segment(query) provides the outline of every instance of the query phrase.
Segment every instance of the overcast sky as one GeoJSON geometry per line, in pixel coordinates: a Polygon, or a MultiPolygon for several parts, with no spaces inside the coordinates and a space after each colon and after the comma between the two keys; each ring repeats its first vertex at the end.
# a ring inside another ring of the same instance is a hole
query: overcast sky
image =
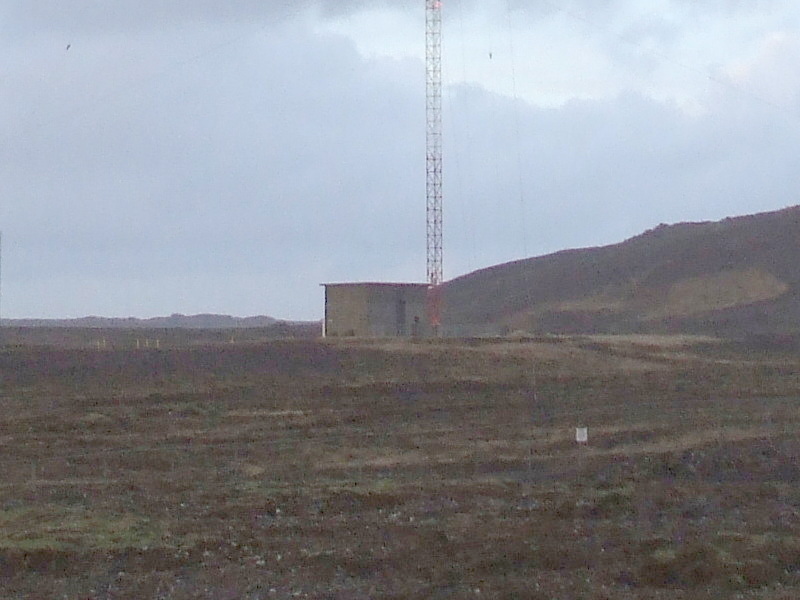
{"type": "MultiPolygon", "coordinates": [[[[0,4],[0,225],[3,234],[2,317],[153,316],[174,313],[266,314],[287,319],[322,318],[321,282],[425,280],[424,1],[308,0],[6,0],[0,4]]],[[[502,262],[569,248],[618,242],[664,222],[706,220],[775,209],[800,203],[800,2],[788,0],[445,0],[445,279],[502,262]]]]}

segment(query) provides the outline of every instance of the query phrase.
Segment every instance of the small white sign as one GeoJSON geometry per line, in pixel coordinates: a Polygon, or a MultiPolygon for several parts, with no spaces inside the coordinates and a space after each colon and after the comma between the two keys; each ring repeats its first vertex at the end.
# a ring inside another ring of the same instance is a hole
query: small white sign
{"type": "Polygon", "coordinates": [[[580,444],[588,444],[588,427],[580,427],[576,429],[576,442],[580,444]]]}

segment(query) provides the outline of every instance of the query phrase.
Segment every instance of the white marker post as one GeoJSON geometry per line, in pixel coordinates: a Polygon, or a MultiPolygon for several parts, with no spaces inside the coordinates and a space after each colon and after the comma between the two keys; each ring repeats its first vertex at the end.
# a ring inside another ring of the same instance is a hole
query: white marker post
{"type": "Polygon", "coordinates": [[[575,431],[575,435],[576,443],[584,445],[588,445],[588,427],[578,427],[575,431]]]}

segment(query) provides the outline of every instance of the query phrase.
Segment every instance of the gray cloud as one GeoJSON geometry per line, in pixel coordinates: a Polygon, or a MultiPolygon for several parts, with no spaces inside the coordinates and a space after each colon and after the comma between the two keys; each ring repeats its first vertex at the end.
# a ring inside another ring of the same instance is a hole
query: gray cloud
{"type": "Polygon", "coordinates": [[[73,0],[66,2],[55,0],[8,0],[0,11],[0,30],[8,36],[22,36],[38,31],[48,31],[75,36],[127,32],[149,29],[171,29],[182,26],[207,24],[218,27],[231,23],[270,26],[276,22],[298,16],[311,9],[328,18],[340,16],[368,8],[390,7],[397,10],[414,9],[419,3],[412,0],[279,0],[229,0],[222,2],[215,0],[141,0],[134,2],[119,0],[73,0]]]}
{"type": "MultiPolygon", "coordinates": [[[[800,142],[800,121],[757,100],[734,94],[704,117],[691,117],[676,108],[634,94],[603,102],[573,102],[560,109],[517,108],[474,91],[467,104],[476,121],[495,124],[493,128],[480,129],[481,138],[472,141],[474,159],[461,167],[462,176],[484,188],[464,184],[466,201],[480,217],[474,224],[472,240],[454,228],[448,231],[463,244],[459,257],[469,257],[469,246],[475,245],[488,264],[526,255],[523,246],[527,240],[527,254],[537,254],[568,247],[616,242],[661,222],[711,219],[792,205],[799,201],[795,191],[800,179],[791,159],[800,142]],[[522,181],[516,175],[515,148],[521,144],[522,181]],[[479,209],[486,202],[495,202],[495,210],[479,209]],[[513,114],[519,110],[519,139],[513,114]],[[525,223],[526,235],[521,232],[521,223],[525,223]]],[[[451,201],[449,215],[458,210],[451,201]]]]}
{"type": "MultiPolygon", "coordinates": [[[[214,0],[141,0],[133,3],[120,0],[73,0],[66,2],[55,0],[7,0],[0,9],[0,29],[6,38],[29,35],[38,31],[55,31],[67,34],[95,34],[133,31],[143,29],[167,29],[189,24],[210,24],[216,27],[226,23],[272,25],[277,21],[297,16],[311,10],[326,18],[339,17],[367,10],[386,9],[412,14],[421,13],[423,6],[422,0],[269,0],[229,0],[225,2],[214,0]]],[[[445,11],[456,12],[480,8],[501,17],[508,10],[515,16],[523,14],[536,20],[562,14],[572,15],[598,25],[610,22],[620,15],[634,13],[659,15],[633,0],[545,0],[538,2],[523,0],[492,0],[478,3],[474,0],[449,0],[445,5],[445,11]]],[[[694,0],[670,0],[673,6],[693,13],[714,15],[759,14],[791,8],[790,0],[708,0],[701,2],[694,0]]]]}
{"type": "MultiPolygon", "coordinates": [[[[321,314],[320,282],[342,280],[420,280],[424,278],[424,82],[422,62],[363,58],[346,38],[314,34],[301,23],[286,20],[256,34],[173,29],[97,35],[67,52],[35,37],[10,45],[1,63],[5,89],[0,98],[0,224],[4,232],[3,309],[6,316],[150,315],[186,312],[270,313],[283,318],[318,318],[321,314]]],[[[794,204],[800,177],[793,163],[800,141],[796,99],[782,109],[760,98],[758,74],[773,73],[770,82],[796,62],[779,53],[765,53],[750,77],[717,88],[701,116],[689,116],[675,106],[632,93],[605,100],[572,102],[555,109],[538,108],[474,87],[453,87],[446,102],[445,267],[448,278],[490,264],[564,248],[617,241],[664,221],[717,218],[794,204]]],[[[781,99],[798,97],[783,88],[781,99]]]]}
{"type": "MultiPolygon", "coordinates": [[[[422,182],[408,175],[407,161],[421,160],[424,144],[409,122],[422,121],[420,65],[389,61],[366,61],[342,38],[315,38],[290,25],[265,36],[146,79],[143,86],[121,73],[105,87],[113,91],[83,107],[70,89],[46,93],[41,72],[19,71],[13,104],[26,115],[20,120],[7,107],[2,119],[3,161],[0,170],[0,190],[9,201],[0,206],[0,219],[6,232],[8,277],[26,282],[17,298],[16,310],[47,314],[62,300],[35,291],[50,288],[52,279],[65,278],[77,287],[83,279],[140,281],[141,292],[117,309],[107,304],[105,291],[89,297],[85,312],[158,312],[164,308],[148,306],[155,294],[148,281],[192,277],[218,290],[230,287],[225,280],[248,281],[263,308],[288,315],[313,316],[316,302],[287,300],[287,283],[304,272],[306,294],[313,295],[320,280],[352,273],[375,277],[381,274],[367,248],[407,246],[406,232],[416,230],[417,212],[406,210],[411,198],[420,201],[422,182]],[[62,111],[62,102],[79,108],[62,111]]],[[[7,311],[14,310],[14,291],[7,292],[7,311]]],[[[189,302],[200,311],[203,295],[189,302]]]]}

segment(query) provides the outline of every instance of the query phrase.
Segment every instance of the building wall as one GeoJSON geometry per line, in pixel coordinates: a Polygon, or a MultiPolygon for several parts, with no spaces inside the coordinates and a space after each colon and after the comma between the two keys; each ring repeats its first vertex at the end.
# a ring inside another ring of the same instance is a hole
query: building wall
{"type": "Polygon", "coordinates": [[[366,287],[360,286],[325,286],[325,337],[369,337],[369,326],[368,303],[369,291],[366,287]]]}
{"type": "Polygon", "coordinates": [[[325,317],[325,335],[329,337],[396,337],[427,336],[426,309],[427,287],[423,285],[393,284],[339,284],[326,286],[325,317]]]}
{"type": "Polygon", "coordinates": [[[406,337],[424,334],[423,328],[426,322],[426,297],[427,289],[407,286],[382,286],[371,288],[368,304],[370,333],[371,337],[406,337]]]}

